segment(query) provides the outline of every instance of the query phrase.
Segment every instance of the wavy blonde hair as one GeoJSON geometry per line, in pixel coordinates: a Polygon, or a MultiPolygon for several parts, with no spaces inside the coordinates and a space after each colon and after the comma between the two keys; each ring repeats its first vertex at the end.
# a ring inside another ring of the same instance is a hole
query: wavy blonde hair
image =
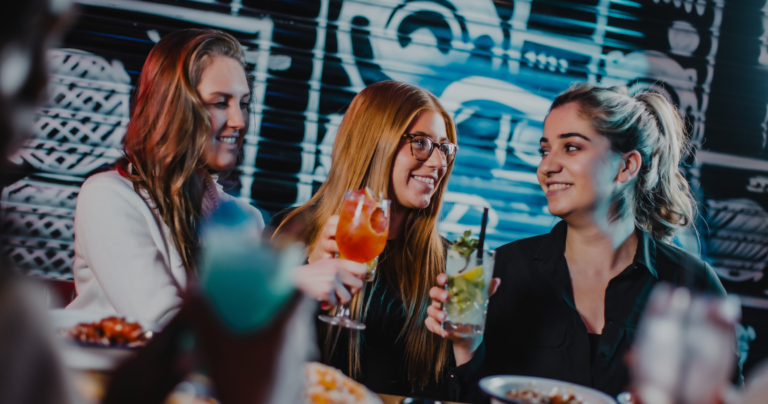
{"type": "MultiPolygon", "coordinates": [[[[303,235],[310,250],[314,247],[328,218],[339,212],[346,191],[370,187],[376,194],[380,192],[397,204],[391,184],[391,171],[402,136],[417,116],[425,111],[435,111],[444,118],[449,141],[456,143],[457,137],[453,120],[433,94],[416,86],[393,81],[383,81],[368,86],[353,99],[338,129],[332,153],[332,166],[326,180],[309,202],[291,212],[277,229],[276,234],[293,218],[301,215],[307,218],[309,223],[303,235]]],[[[436,230],[442,199],[451,170],[450,166],[427,208],[409,211],[402,234],[398,235],[390,252],[379,264],[379,275],[372,287],[377,287],[378,279],[385,277],[398,293],[403,302],[407,320],[398,338],[405,338],[407,377],[414,389],[426,386],[432,376],[439,381],[447,365],[448,357],[448,342],[428,331],[424,324],[427,308],[431,302],[428,293],[437,275],[445,270],[445,253],[442,239],[436,230]]],[[[361,333],[350,333],[349,347],[349,373],[353,378],[360,375],[361,333]]],[[[364,301],[365,289],[353,297],[350,307],[352,317],[365,320],[369,304],[364,301]]],[[[340,327],[328,327],[324,354],[327,360],[333,354],[340,327]]]]}
{"type": "Polygon", "coordinates": [[[679,169],[681,158],[690,152],[689,140],[677,108],[662,95],[651,90],[643,90],[630,96],[627,88],[619,86],[607,88],[581,83],[573,86],[558,96],[549,110],[571,103],[578,103],[580,115],[590,121],[594,129],[608,139],[613,150],[621,154],[636,150],[642,156],[642,165],[634,186],[615,196],[612,202],[612,216],[616,218],[632,215],[637,226],[646,230],[655,238],[669,243],[677,231],[692,224],[697,211],[695,202],[688,183],[679,169]]]}
{"type": "Polygon", "coordinates": [[[184,29],[165,36],[153,47],[143,67],[138,84],[131,118],[124,140],[124,157],[116,164],[121,175],[133,182],[136,192],[146,191],[155,207],[170,230],[172,240],[188,275],[195,276],[198,245],[197,227],[200,219],[205,181],[193,173],[205,166],[201,158],[211,126],[209,115],[196,90],[203,71],[216,55],[230,57],[240,62],[245,71],[244,50],[234,37],[220,31],[208,29],[184,29]]]}

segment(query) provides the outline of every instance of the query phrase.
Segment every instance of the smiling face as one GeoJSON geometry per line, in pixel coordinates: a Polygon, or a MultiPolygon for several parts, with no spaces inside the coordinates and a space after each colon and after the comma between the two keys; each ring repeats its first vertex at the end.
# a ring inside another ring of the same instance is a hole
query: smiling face
{"type": "Polygon", "coordinates": [[[542,159],[537,170],[538,180],[547,198],[550,213],[563,219],[579,217],[584,218],[594,217],[595,212],[608,213],[612,198],[622,186],[623,179],[618,179],[622,163],[622,155],[612,150],[608,139],[595,131],[589,121],[579,114],[578,103],[569,103],[552,110],[544,123],[544,135],[541,140],[542,159]]]}
{"type": "Polygon", "coordinates": [[[212,57],[211,62],[202,72],[197,91],[209,114],[211,127],[202,157],[207,169],[218,172],[233,168],[237,162],[237,156],[248,127],[250,91],[244,70],[240,62],[230,57],[216,55],[212,57]]]}
{"type": "MultiPolygon", "coordinates": [[[[418,161],[411,153],[411,145],[407,138],[402,138],[398,147],[392,168],[391,181],[396,203],[402,207],[410,209],[422,209],[428,207],[432,196],[438,188],[448,168],[438,150],[434,150],[431,156],[425,161],[418,161]]],[[[411,134],[428,136],[436,143],[448,142],[446,123],[442,116],[435,111],[427,110],[418,115],[407,128],[406,133],[411,134]]]]}

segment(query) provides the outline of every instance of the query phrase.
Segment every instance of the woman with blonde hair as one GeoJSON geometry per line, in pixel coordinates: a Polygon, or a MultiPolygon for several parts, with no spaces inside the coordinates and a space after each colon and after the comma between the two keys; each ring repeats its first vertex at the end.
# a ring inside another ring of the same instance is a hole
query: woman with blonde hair
{"type": "Polygon", "coordinates": [[[277,232],[295,217],[303,216],[310,223],[304,234],[309,250],[309,262],[331,257],[339,250],[334,237],[340,208],[346,191],[368,187],[376,194],[380,193],[392,201],[389,239],[380,259],[375,280],[351,300],[351,317],[367,325],[365,331],[354,331],[319,323],[319,344],[326,362],[339,368],[377,393],[401,395],[417,394],[440,398],[447,396],[445,372],[451,360],[447,342],[429,333],[422,325],[430,302],[428,291],[435,277],[445,269],[444,239],[438,234],[437,223],[442,199],[458,147],[454,122],[434,95],[423,89],[404,83],[385,81],[369,85],[353,99],[339,127],[334,144],[331,168],[326,181],[310,201],[287,214],[277,232]]]}
{"type": "MultiPolygon", "coordinates": [[[[78,197],[75,220],[75,260],[73,270],[78,297],[67,308],[97,310],[165,324],[179,310],[189,283],[196,279],[199,244],[199,224],[224,202],[233,201],[253,217],[259,232],[264,226],[259,211],[245,202],[228,195],[217,182],[218,177],[224,176],[236,165],[248,126],[251,94],[251,81],[246,73],[244,50],[233,36],[216,30],[186,29],[169,34],[158,42],[148,56],[138,83],[131,119],[124,140],[124,157],[117,161],[117,170],[94,175],[85,182],[78,197]]],[[[314,298],[348,301],[349,293],[362,286],[363,265],[344,260],[325,260],[308,267],[301,267],[296,278],[298,288],[314,298]]]]}
{"type": "Polygon", "coordinates": [[[693,223],[697,208],[689,187],[678,166],[689,147],[683,122],[675,107],[660,94],[646,90],[630,96],[625,87],[603,88],[579,83],[556,97],[546,118],[540,150],[542,158],[536,173],[552,214],[562,219],[548,234],[516,241],[497,249],[495,274],[502,282],[489,303],[484,336],[469,338],[445,332],[439,325],[446,317],[440,306],[448,300],[444,274],[437,278],[438,287],[431,288],[433,303],[426,326],[435,333],[452,340],[459,367],[453,370],[454,400],[472,402],[485,401],[477,390],[477,378],[487,375],[519,375],[551,378],[592,387],[614,396],[630,387],[625,357],[634,340],[640,316],[644,310],[651,290],[659,281],[687,287],[696,292],[725,296],[725,291],[710,265],[672,243],[674,235],[693,223]]]}

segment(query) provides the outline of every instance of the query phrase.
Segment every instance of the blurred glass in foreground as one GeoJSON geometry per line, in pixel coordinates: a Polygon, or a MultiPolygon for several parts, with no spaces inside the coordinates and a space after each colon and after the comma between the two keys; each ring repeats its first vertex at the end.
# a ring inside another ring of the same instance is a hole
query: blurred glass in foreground
{"type": "Polygon", "coordinates": [[[741,316],[739,299],[734,297],[720,298],[692,294],[687,288],[675,288],[663,283],[654,288],[639,328],[637,339],[632,353],[631,368],[635,393],[639,402],[647,404],[708,404],[721,402],[723,396],[728,394],[729,380],[735,365],[735,324],[741,316]]]}
{"type": "Polygon", "coordinates": [[[263,239],[253,217],[235,203],[222,204],[202,230],[202,238],[199,297],[191,300],[190,313],[197,317],[203,314],[195,323],[201,353],[215,387],[219,401],[223,403],[247,402],[278,403],[299,402],[304,382],[301,376],[305,363],[316,351],[312,318],[316,308],[316,302],[300,293],[295,287],[296,268],[304,261],[304,247],[288,234],[271,241],[263,239]],[[205,315],[210,311],[213,316],[205,315]]]}
{"type": "Polygon", "coordinates": [[[255,217],[250,216],[233,202],[229,202],[222,205],[212,216],[211,220],[204,227],[202,234],[202,254],[200,272],[200,285],[202,291],[220,317],[233,331],[242,333],[258,331],[270,323],[289,301],[295,290],[292,279],[295,269],[303,262],[303,244],[286,241],[282,246],[280,241],[273,243],[263,240],[255,217]]]}

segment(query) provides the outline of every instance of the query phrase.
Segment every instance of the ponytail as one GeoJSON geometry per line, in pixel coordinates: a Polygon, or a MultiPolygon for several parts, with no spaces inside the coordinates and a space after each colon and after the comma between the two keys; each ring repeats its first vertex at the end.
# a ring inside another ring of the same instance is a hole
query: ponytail
{"type": "Polygon", "coordinates": [[[633,97],[647,108],[650,120],[656,122],[656,140],[646,170],[642,170],[635,185],[634,212],[636,222],[648,231],[656,238],[663,240],[671,239],[676,231],[691,224],[695,220],[696,206],[688,182],[679,170],[679,163],[682,157],[690,152],[690,149],[683,122],[675,107],[661,94],[654,92],[640,92],[633,97]]]}
{"type": "Polygon", "coordinates": [[[558,96],[553,103],[549,111],[572,102],[578,103],[581,116],[590,120],[594,129],[608,139],[613,150],[621,154],[636,150],[642,157],[642,165],[635,184],[614,197],[611,213],[612,219],[632,215],[637,226],[649,232],[656,239],[669,243],[677,231],[693,223],[696,212],[696,206],[688,183],[678,168],[681,158],[690,152],[689,145],[683,122],[675,107],[661,94],[646,89],[630,97],[626,87],[602,88],[582,83],[573,86],[558,96]]]}

